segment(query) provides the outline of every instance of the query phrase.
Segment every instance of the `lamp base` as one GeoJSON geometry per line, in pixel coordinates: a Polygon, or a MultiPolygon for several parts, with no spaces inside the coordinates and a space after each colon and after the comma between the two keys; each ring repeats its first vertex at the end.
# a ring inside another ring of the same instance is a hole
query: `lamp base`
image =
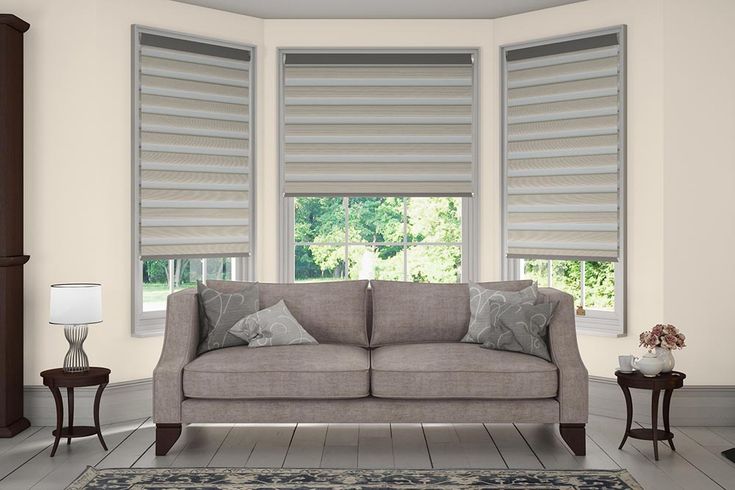
{"type": "Polygon", "coordinates": [[[87,336],[88,328],[86,324],[82,325],[64,325],[64,335],[69,343],[69,348],[65,356],[64,361],[63,368],[65,372],[83,372],[89,370],[89,364],[87,356],[83,349],[83,343],[87,336]]]}

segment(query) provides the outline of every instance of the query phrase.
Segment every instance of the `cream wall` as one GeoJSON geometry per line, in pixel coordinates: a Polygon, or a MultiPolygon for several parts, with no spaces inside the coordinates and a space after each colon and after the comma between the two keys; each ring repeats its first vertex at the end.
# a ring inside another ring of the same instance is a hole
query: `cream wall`
{"type": "Polygon", "coordinates": [[[162,0],[2,0],[2,11],[15,14],[32,24],[25,36],[25,251],[32,256],[25,268],[25,384],[40,384],[39,371],[60,365],[67,348],[62,329],[48,325],[48,285],[55,282],[94,281],[103,283],[103,324],[91,326],[85,346],[91,364],[110,366],[112,382],[150,377],[161,350],[162,338],[135,338],[131,336],[130,139],[130,66],[131,24],[135,23],[247,43],[262,44],[263,20],[162,0]]]}
{"type": "Polygon", "coordinates": [[[638,333],[663,320],[685,328],[691,346],[677,356],[677,366],[688,373],[690,384],[735,384],[735,365],[723,340],[732,327],[726,294],[735,271],[727,253],[735,247],[735,166],[733,159],[735,61],[716,56],[735,41],[730,25],[735,18],[735,3],[725,0],[593,0],[497,20],[263,20],[161,0],[3,0],[3,7],[32,23],[26,39],[26,249],[32,259],[26,267],[26,384],[38,384],[38,371],[60,363],[67,346],[60,331],[47,325],[48,283],[63,281],[98,281],[104,283],[104,324],[92,327],[86,345],[91,362],[111,367],[114,381],[149,377],[160,353],[161,339],[130,337],[130,24],[136,23],[258,45],[257,168],[258,204],[257,277],[265,282],[278,280],[279,214],[277,143],[277,47],[467,47],[480,49],[480,279],[497,279],[501,276],[498,135],[499,45],[621,24],[628,24],[628,337],[618,338],[579,336],[580,348],[591,375],[610,377],[618,354],[637,351],[638,333]],[[698,253],[706,243],[708,254],[698,253]]]}

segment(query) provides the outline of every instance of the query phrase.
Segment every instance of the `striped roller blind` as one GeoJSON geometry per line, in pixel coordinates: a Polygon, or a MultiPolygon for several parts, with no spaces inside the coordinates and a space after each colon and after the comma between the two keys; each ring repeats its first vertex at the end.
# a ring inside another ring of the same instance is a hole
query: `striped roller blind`
{"type": "Polygon", "coordinates": [[[623,224],[623,97],[624,79],[623,32],[622,28],[597,35],[525,47],[504,49],[505,100],[504,105],[504,229],[506,255],[510,258],[617,261],[620,256],[623,224]]]}
{"type": "Polygon", "coordinates": [[[474,74],[472,53],[299,53],[284,54],[282,102],[283,111],[282,148],[282,185],[285,196],[340,195],[472,196],[474,187],[474,74]]]}
{"type": "Polygon", "coordinates": [[[141,258],[212,257],[248,256],[250,249],[250,229],[251,159],[250,141],[251,95],[250,50],[136,31],[138,38],[137,62],[136,127],[137,216],[139,227],[139,254],[141,258]]]}

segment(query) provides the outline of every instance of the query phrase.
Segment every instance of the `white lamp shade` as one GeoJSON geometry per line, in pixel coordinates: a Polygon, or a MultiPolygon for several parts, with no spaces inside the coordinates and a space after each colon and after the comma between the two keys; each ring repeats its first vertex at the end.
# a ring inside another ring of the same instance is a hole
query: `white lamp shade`
{"type": "Polygon", "coordinates": [[[50,286],[50,318],[49,323],[63,325],[77,325],[97,323],[102,322],[102,288],[100,284],[88,283],[71,283],[67,284],[55,284],[50,286]]]}

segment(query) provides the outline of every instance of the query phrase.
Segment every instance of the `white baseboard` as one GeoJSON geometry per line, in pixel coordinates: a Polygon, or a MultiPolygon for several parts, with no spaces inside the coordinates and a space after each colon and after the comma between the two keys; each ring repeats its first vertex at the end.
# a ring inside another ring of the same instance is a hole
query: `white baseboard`
{"type": "MultiPolygon", "coordinates": [[[[152,378],[142,379],[108,384],[103,393],[100,405],[100,423],[105,424],[121,422],[152,416],[152,378]]],[[[50,390],[45,386],[24,386],[24,413],[34,426],[55,426],[56,422],[55,404],[50,390]]],[[[93,404],[97,387],[74,388],[74,422],[78,425],[93,425],[93,404]]],[[[67,426],[68,414],[68,407],[65,388],[60,388],[64,404],[64,425],[67,426]]]]}
{"type": "MultiPolygon", "coordinates": [[[[735,426],[735,386],[685,386],[674,392],[671,405],[671,424],[679,426],[735,426]]],[[[100,415],[102,425],[152,416],[152,379],[145,379],[108,384],[102,397],[100,415]]],[[[599,377],[589,377],[590,414],[621,419],[625,419],[626,413],[623,395],[615,379],[599,377]]],[[[55,405],[50,391],[44,386],[25,386],[25,414],[34,426],[55,426],[55,405]]],[[[75,423],[82,425],[93,424],[92,408],[96,387],[75,389],[75,423]]],[[[645,390],[633,390],[634,420],[646,424],[650,423],[651,393],[645,390]]],[[[62,389],[65,412],[67,418],[66,392],[62,389]]]]}

